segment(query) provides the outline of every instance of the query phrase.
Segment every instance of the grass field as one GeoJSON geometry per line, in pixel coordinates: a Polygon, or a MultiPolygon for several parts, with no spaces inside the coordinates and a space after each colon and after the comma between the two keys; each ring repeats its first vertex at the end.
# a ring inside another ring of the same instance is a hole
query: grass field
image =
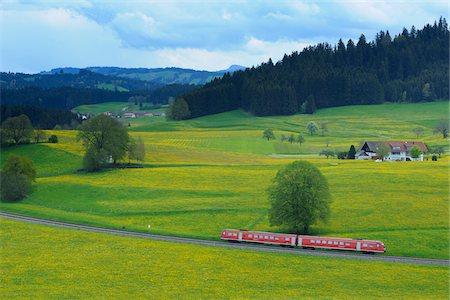
{"type": "Polygon", "coordinates": [[[322,110],[313,115],[257,118],[237,111],[180,122],[167,122],[163,120],[131,120],[130,134],[142,137],[146,144],[147,155],[144,169],[109,170],[93,174],[76,173],[81,168],[82,148],[76,141],[74,131],[51,131],[61,139],[59,144],[28,145],[2,150],[1,162],[12,152],[33,158],[38,171],[38,178],[32,193],[27,199],[18,203],[0,203],[1,210],[55,219],[140,231],[145,231],[149,223],[155,233],[216,239],[223,228],[239,228],[280,231],[285,229],[270,227],[267,218],[268,203],[265,189],[280,168],[296,159],[306,159],[318,166],[328,180],[333,200],[331,217],[328,224],[319,224],[313,227],[315,233],[324,235],[380,239],[388,246],[388,255],[401,255],[422,257],[449,258],[449,238],[449,160],[447,155],[439,161],[380,163],[319,158],[317,154],[328,143],[334,150],[347,150],[351,144],[357,145],[363,140],[417,140],[410,130],[418,125],[425,128],[424,135],[418,139],[432,145],[445,145],[448,152],[448,142],[432,132],[434,125],[448,115],[448,102],[345,107],[322,110]],[[270,127],[277,133],[302,133],[307,141],[301,146],[262,140],[262,130],[270,127]],[[311,137],[306,134],[305,125],[310,120],[329,123],[329,132],[311,137]],[[284,157],[285,153],[301,155],[284,157]]]}
{"type": "Polygon", "coordinates": [[[193,299],[279,298],[374,299],[448,299],[448,267],[401,264],[287,255],[189,245],[104,235],[50,227],[0,219],[0,254],[0,294],[3,299],[72,299],[105,298],[123,299],[127,298],[176,299],[182,298],[193,299]]]}
{"type": "Polygon", "coordinates": [[[152,109],[146,109],[140,110],[139,105],[134,105],[129,106],[127,102],[108,102],[104,103],[92,104],[78,106],[72,109],[72,111],[77,112],[84,113],[88,113],[96,115],[97,114],[101,114],[105,112],[110,112],[115,114],[119,114],[125,112],[134,112],[138,111],[154,113],[164,112],[166,108],[152,109]]]}

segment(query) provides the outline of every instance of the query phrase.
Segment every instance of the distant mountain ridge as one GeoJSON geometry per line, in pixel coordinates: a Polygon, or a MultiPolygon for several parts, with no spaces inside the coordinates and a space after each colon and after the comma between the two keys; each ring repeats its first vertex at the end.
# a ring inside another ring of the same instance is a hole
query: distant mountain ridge
{"type": "Polygon", "coordinates": [[[247,68],[239,65],[231,65],[228,69],[216,71],[210,71],[187,69],[174,67],[160,68],[133,68],[111,67],[98,67],[98,66],[83,68],[76,68],[70,67],[56,68],[49,71],[40,72],[41,75],[67,74],[78,74],[82,70],[87,70],[96,73],[108,76],[113,76],[149,82],[157,85],[180,84],[189,84],[202,85],[213,80],[215,78],[221,78],[224,74],[246,69],[247,68]]]}

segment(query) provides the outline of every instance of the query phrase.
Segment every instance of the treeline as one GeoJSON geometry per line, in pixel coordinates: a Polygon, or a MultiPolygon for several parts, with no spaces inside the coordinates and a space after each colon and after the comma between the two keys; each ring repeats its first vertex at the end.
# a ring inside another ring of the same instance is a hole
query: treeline
{"type": "Polygon", "coordinates": [[[201,88],[182,95],[188,105],[191,118],[241,108],[258,116],[273,115],[285,115],[297,113],[312,113],[318,108],[360,104],[374,104],[386,102],[417,102],[449,98],[449,54],[449,32],[446,20],[442,18],[433,25],[427,25],[421,30],[416,30],[414,26],[409,30],[405,29],[401,33],[392,38],[389,32],[380,31],[372,42],[368,42],[363,34],[356,43],[350,39],[346,44],[341,40],[334,46],[324,43],[309,47],[300,52],[294,52],[275,64],[270,60],[257,67],[236,72],[232,75],[226,74],[220,79],[216,79],[201,88]]]}
{"type": "Polygon", "coordinates": [[[108,89],[113,91],[134,90],[153,90],[162,86],[161,84],[134,79],[112,76],[105,75],[82,69],[77,73],[64,73],[62,69],[60,73],[54,74],[36,74],[8,73],[4,72],[0,73],[0,87],[3,89],[21,89],[31,87],[39,87],[45,89],[52,89],[64,87],[83,88],[87,88],[96,89],[94,88],[108,89]]]}
{"type": "Polygon", "coordinates": [[[126,92],[113,91],[109,90],[92,88],[85,88],[63,87],[52,89],[45,89],[38,87],[30,87],[19,89],[5,89],[1,91],[2,104],[11,104],[61,109],[71,109],[77,106],[87,104],[93,104],[107,102],[127,102],[131,96],[139,96],[147,102],[157,104],[167,104],[171,97],[176,97],[181,94],[192,90],[197,87],[193,85],[177,85],[176,84],[162,87],[155,90],[141,90],[126,92]]]}
{"type": "Polygon", "coordinates": [[[62,128],[67,127],[75,127],[79,125],[81,121],[78,115],[71,112],[71,111],[59,109],[51,109],[39,107],[26,106],[22,105],[8,105],[0,104],[0,123],[10,118],[15,117],[22,115],[26,115],[30,119],[31,123],[34,128],[45,129],[53,129],[57,125],[61,126],[62,128]]]}

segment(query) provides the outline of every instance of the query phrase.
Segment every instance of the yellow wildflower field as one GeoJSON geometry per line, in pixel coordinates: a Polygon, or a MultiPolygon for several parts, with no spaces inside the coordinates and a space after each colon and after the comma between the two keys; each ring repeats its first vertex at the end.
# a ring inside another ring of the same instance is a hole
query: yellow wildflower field
{"type": "Polygon", "coordinates": [[[0,294],[3,299],[77,299],[100,298],[128,299],[132,298],[163,299],[186,299],[211,298],[215,299],[256,298],[335,298],[358,299],[374,298],[397,299],[448,299],[448,280],[449,272],[447,267],[414,265],[399,263],[372,262],[355,260],[278,254],[173,243],[105,235],[24,223],[0,218],[0,252],[2,256],[0,263],[0,294]]]}

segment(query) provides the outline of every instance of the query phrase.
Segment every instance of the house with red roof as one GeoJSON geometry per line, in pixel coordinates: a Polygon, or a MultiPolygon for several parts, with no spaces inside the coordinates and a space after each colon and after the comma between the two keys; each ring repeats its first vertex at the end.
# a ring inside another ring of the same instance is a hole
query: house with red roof
{"type": "Polygon", "coordinates": [[[391,161],[410,161],[414,160],[419,161],[423,161],[423,154],[429,151],[423,142],[408,141],[410,142],[386,141],[365,141],[361,147],[361,149],[356,153],[355,158],[360,160],[377,159],[382,159],[377,156],[377,152],[381,144],[388,147],[389,151],[389,155],[383,158],[384,160],[391,161]],[[417,159],[412,158],[410,153],[411,149],[416,146],[423,152],[417,159]]]}

